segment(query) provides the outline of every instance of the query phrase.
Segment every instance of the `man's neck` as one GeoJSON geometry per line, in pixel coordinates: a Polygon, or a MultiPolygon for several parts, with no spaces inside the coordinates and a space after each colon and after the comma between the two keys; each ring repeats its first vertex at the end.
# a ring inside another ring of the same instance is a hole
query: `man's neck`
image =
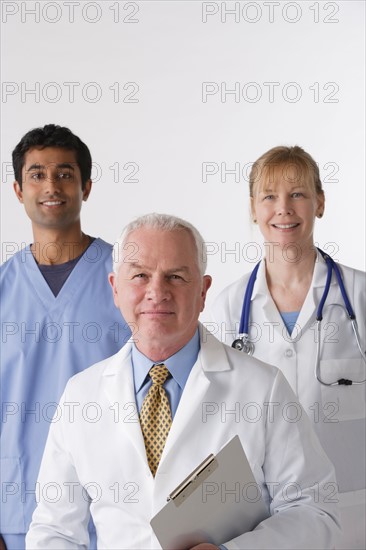
{"type": "Polygon", "coordinates": [[[40,229],[33,227],[33,234],[34,240],[31,246],[31,250],[35,259],[38,264],[49,265],[56,265],[65,263],[76,258],[82,254],[88,246],[90,241],[89,237],[82,232],[79,224],[79,226],[64,230],[40,229]]]}
{"type": "Polygon", "coordinates": [[[148,342],[143,343],[141,338],[139,342],[135,343],[136,347],[139,351],[153,362],[162,362],[167,359],[171,357],[183,348],[193,337],[195,333],[196,329],[195,329],[192,334],[186,335],[185,339],[171,343],[164,344],[158,334],[155,340],[150,338],[148,342]]]}

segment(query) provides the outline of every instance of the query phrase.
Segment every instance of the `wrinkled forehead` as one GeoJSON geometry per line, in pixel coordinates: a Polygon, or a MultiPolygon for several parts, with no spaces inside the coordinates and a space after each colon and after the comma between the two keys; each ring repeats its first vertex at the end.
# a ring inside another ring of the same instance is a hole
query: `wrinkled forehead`
{"type": "Polygon", "coordinates": [[[121,259],[124,264],[132,264],[137,265],[142,263],[153,267],[158,265],[166,267],[174,267],[185,264],[194,270],[197,264],[197,253],[193,237],[189,231],[184,228],[177,228],[173,230],[164,230],[147,227],[143,227],[133,230],[127,234],[123,240],[121,250],[121,259]]]}
{"type": "Polygon", "coordinates": [[[309,167],[297,162],[286,162],[284,163],[266,163],[262,165],[257,165],[254,170],[253,187],[253,195],[269,190],[274,191],[280,186],[284,185],[292,188],[297,186],[304,187],[313,193],[316,194],[314,176],[309,167]]]}
{"type": "Polygon", "coordinates": [[[185,227],[177,227],[173,229],[165,229],[146,225],[131,230],[124,236],[122,244],[135,243],[139,243],[139,246],[144,249],[151,250],[153,244],[153,248],[161,246],[163,247],[168,245],[172,248],[178,251],[182,248],[186,249],[188,246],[195,247],[194,239],[190,232],[185,227]]]}

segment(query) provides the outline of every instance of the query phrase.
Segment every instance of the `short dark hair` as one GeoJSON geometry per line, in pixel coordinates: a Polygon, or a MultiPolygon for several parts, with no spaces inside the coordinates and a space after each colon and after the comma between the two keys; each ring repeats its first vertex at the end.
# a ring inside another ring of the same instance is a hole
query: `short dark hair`
{"type": "Polygon", "coordinates": [[[92,166],[92,161],[90,152],[88,148],[80,138],[73,134],[69,128],[53,124],[49,124],[42,127],[33,129],[26,133],[14,149],[12,153],[12,160],[15,179],[22,190],[22,169],[24,165],[24,159],[25,155],[30,149],[35,148],[58,147],[75,152],[76,160],[80,170],[82,182],[82,189],[85,189],[86,182],[90,179],[92,166]]]}

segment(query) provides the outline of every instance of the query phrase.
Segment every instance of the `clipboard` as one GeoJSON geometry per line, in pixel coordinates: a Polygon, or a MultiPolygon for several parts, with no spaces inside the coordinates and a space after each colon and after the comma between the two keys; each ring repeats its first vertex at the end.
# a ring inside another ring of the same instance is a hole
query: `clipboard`
{"type": "Polygon", "coordinates": [[[222,544],[252,529],[269,516],[269,510],[263,499],[260,488],[257,484],[238,436],[236,435],[215,455],[209,455],[168,497],[168,503],[152,519],[150,523],[161,545],[164,550],[186,550],[202,542],[207,542],[217,545],[222,544]]]}

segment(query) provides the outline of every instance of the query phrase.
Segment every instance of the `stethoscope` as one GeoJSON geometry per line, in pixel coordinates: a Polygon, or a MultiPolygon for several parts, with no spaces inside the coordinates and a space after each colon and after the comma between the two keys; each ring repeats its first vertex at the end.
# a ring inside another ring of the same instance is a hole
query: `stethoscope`
{"type": "MultiPolygon", "coordinates": [[[[363,360],[366,364],[366,356],[361,347],[360,338],[355,315],[347,294],[339,268],[332,258],[323,251],[319,249],[318,250],[327,264],[327,275],[325,287],[323,294],[318,306],[316,315],[317,331],[317,345],[315,371],[315,376],[320,383],[326,386],[362,384],[366,382],[366,379],[359,381],[354,381],[343,378],[331,383],[327,383],[322,380],[319,372],[320,360],[321,324],[323,317],[323,310],[330,288],[332,273],[334,271],[342,296],[347,313],[350,320],[355,337],[358,349],[363,360]]],[[[239,334],[232,344],[232,347],[249,355],[253,355],[255,349],[254,344],[249,338],[249,326],[251,299],[260,263],[258,262],[251,274],[248,282],[244,298],[239,328],[239,334]]]]}

